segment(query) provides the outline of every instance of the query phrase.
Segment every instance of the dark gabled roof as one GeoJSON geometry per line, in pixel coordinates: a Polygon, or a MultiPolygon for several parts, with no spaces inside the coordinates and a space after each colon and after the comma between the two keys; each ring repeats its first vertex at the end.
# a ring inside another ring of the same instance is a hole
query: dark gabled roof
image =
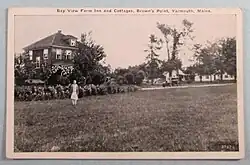
{"type": "Polygon", "coordinates": [[[77,37],[70,35],[65,35],[64,38],[67,39],[77,39],[77,37]]]}
{"type": "Polygon", "coordinates": [[[53,34],[38,41],[22,49],[27,50],[28,50],[44,48],[52,46],[61,46],[70,47],[74,48],[67,42],[67,39],[77,39],[77,38],[71,35],[65,35],[60,32],[62,31],[58,31],[58,32],[53,34]]]}

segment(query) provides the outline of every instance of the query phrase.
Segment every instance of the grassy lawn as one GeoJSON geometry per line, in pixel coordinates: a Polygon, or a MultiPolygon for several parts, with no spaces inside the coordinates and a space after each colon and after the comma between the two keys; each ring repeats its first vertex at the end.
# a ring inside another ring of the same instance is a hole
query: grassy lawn
{"type": "Polygon", "coordinates": [[[59,151],[78,152],[80,151],[85,152],[125,151],[129,152],[136,151],[147,151],[151,152],[160,151],[220,151],[225,145],[229,146],[226,150],[237,150],[238,135],[237,128],[237,108],[236,85],[230,85],[226,86],[197,88],[173,89],[167,89],[151,91],[138,91],[133,93],[85,97],[80,100],[76,108],[72,107],[70,100],[58,100],[38,102],[15,102],[15,152],[32,151],[41,152],[50,151],[53,146],[60,147],[59,151]]]}

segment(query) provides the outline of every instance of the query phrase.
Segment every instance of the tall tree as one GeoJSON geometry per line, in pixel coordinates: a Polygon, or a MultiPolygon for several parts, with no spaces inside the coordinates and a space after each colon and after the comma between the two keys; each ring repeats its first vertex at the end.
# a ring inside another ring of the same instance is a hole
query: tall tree
{"type": "Polygon", "coordinates": [[[86,78],[88,83],[91,83],[91,74],[95,72],[97,72],[103,69],[104,68],[100,69],[100,63],[106,56],[105,51],[104,53],[104,48],[100,45],[96,43],[95,42],[91,37],[91,33],[85,34],[87,33],[85,33],[81,35],[81,39],[78,43],[78,50],[75,56],[74,57],[74,70],[75,74],[77,74],[78,81],[82,81],[83,78],[81,77],[85,77],[86,78]]]}
{"type": "Polygon", "coordinates": [[[162,61],[161,66],[161,73],[165,72],[165,71],[170,73],[171,76],[172,71],[175,70],[178,72],[181,68],[182,66],[182,61],[178,58],[175,59],[167,60],[162,61]]]}
{"type": "Polygon", "coordinates": [[[193,59],[190,60],[196,62],[201,63],[201,61],[200,54],[202,49],[202,45],[200,44],[194,44],[192,49],[194,53],[193,55],[193,59]]]}
{"type": "Polygon", "coordinates": [[[237,74],[237,65],[236,48],[236,40],[234,36],[233,38],[229,38],[223,39],[220,41],[222,46],[221,47],[221,53],[224,59],[224,68],[225,72],[226,72],[230,75],[235,77],[235,81],[236,80],[237,74]]]}
{"type": "Polygon", "coordinates": [[[161,49],[161,40],[158,39],[155,35],[151,34],[149,38],[149,40],[148,49],[144,50],[149,54],[146,56],[146,66],[148,69],[148,78],[151,79],[151,83],[153,84],[153,79],[157,77],[157,73],[159,72],[159,67],[161,60],[160,61],[159,56],[157,52],[157,51],[161,49]]]}
{"type": "Polygon", "coordinates": [[[114,74],[117,76],[123,76],[130,71],[126,68],[117,68],[114,70],[114,74]]]}
{"type": "Polygon", "coordinates": [[[230,50],[230,48],[226,47],[226,41],[224,38],[213,43],[209,43],[209,46],[207,48],[211,55],[213,55],[214,59],[215,68],[216,70],[216,74],[218,74],[220,75],[220,79],[223,80],[223,74],[228,71],[226,71],[227,69],[227,65],[226,60],[228,56],[228,50],[230,50]]]}
{"type": "MultiPolygon", "coordinates": [[[[218,70],[217,64],[218,65],[217,57],[219,57],[218,48],[217,44],[213,43],[209,43],[208,45],[204,46],[203,47],[199,44],[194,45],[194,57],[196,61],[194,67],[196,71],[200,76],[200,81],[202,81],[201,78],[202,75],[209,75],[210,77],[211,82],[212,80],[212,76],[219,71],[218,70]]],[[[219,68],[222,69],[222,67],[219,68]]]]}
{"type": "Polygon", "coordinates": [[[194,24],[185,19],[182,22],[182,26],[183,26],[180,30],[175,27],[172,27],[166,24],[157,23],[157,27],[162,33],[164,37],[165,41],[168,58],[168,60],[173,59],[173,60],[175,59],[177,55],[179,50],[178,48],[182,45],[183,45],[186,39],[188,38],[192,39],[194,38],[190,35],[193,31],[192,27],[193,25],[194,24]],[[171,51],[170,48],[172,49],[171,51]],[[169,46],[171,45],[171,47],[169,46]]]}
{"type": "Polygon", "coordinates": [[[195,52],[194,55],[196,62],[195,66],[196,66],[197,74],[198,72],[201,76],[202,74],[211,75],[219,74],[220,75],[220,79],[223,80],[223,74],[226,73],[235,77],[236,80],[236,42],[235,38],[224,38],[212,43],[208,41],[208,44],[204,46],[197,44],[194,47],[195,52]]]}
{"type": "MultiPolygon", "coordinates": [[[[157,27],[161,32],[163,34],[166,46],[167,57],[168,57],[166,62],[165,60],[162,66],[163,70],[165,68],[169,73],[170,77],[172,75],[172,71],[178,67],[180,59],[176,59],[178,58],[177,55],[178,55],[180,46],[184,45],[186,40],[189,39],[193,39],[193,37],[191,35],[192,31],[193,33],[192,25],[193,27],[193,23],[185,19],[182,22],[182,28],[180,29],[175,28],[177,27],[172,27],[169,25],[165,24],[157,23],[157,27]]],[[[177,72],[179,71],[177,68],[177,72]]]]}
{"type": "Polygon", "coordinates": [[[24,83],[25,79],[27,79],[28,74],[25,73],[25,67],[24,56],[22,54],[18,55],[19,54],[14,54],[14,69],[15,83],[18,85],[20,85],[24,83]]]}
{"type": "Polygon", "coordinates": [[[214,61],[215,56],[208,51],[211,51],[207,48],[206,48],[202,50],[201,55],[202,60],[202,64],[204,71],[203,69],[204,74],[209,75],[210,77],[210,81],[212,81],[212,75],[216,73],[215,59],[214,61]]]}

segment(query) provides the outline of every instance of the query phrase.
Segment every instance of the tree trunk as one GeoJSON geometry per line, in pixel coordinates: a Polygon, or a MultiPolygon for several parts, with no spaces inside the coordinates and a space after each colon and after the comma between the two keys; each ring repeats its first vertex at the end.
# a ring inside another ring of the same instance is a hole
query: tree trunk
{"type": "Polygon", "coordinates": [[[168,60],[170,60],[170,55],[169,48],[167,40],[166,39],[166,44],[167,52],[168,60]]]}
{"type": "Polygon", "coordinates": [[[180,37],[181,33],[177,34],[179,33],[174,33],[173,40],[173,47],[171,55],[172,55],[171,59],[174,60],[176,59],[177,45],[179,42],[180,37]]]}
{"type": "Polygon", "coordinates": [[[173,43],[172,57],[171,59],[174,60],[176,59],[176,55],[177,45],[176,43],[173,43]]]}
{"type": "Polygon", "coordinates": [[[200,82],[202,82],[202,76],[200,74],[199,79],[200,77],[200,82]]]}

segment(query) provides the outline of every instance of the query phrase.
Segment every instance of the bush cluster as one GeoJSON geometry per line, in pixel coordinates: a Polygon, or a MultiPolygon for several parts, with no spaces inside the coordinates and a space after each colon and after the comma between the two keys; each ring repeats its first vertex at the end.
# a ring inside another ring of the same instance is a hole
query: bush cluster
{"type": "MultiPolygon", "coordinates": [[[[65,99],[70,98],[71,95],[70,90],[70,85],[66,86],[58,85],[54,86],[16,86],[15,89],[14,94],[16,102],[17,101],[36,101],[41,100],[39,101],[46,100],[61,99],[65,99]]],[[[86,97],[84,96],[99,95],[104,95],[109,94],[122,93],[133,92],[139,89],[137,86],[131,85],[123,85],[121,86],[116,84],[104,85],[105,84],[97,85],[90,84],[83,86],[79,86],[79,98],[86,97]]]]}

